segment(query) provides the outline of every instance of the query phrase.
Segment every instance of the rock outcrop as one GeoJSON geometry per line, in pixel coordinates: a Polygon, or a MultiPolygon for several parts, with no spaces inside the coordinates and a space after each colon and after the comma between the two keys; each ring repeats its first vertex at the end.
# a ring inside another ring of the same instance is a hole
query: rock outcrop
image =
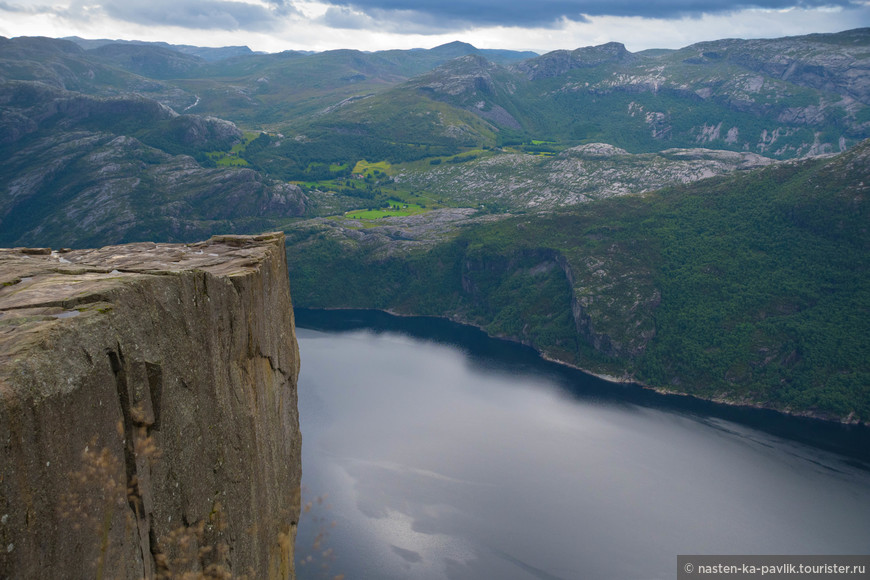
{"type": "Polygon", "coordinates": [[[482,158],[459,164],[443,164],[424,172],[405,171],[395,176],[395,181],[412,188],[424,189],[437,198],[446,197],[471,206],[477,205],[494,206],[514,210],[555,210],[597,199],[629,194],[636,194],[734,172],[754,169],[772,164],[774,160],[754,153],[724,151],[700,148],[682,149],[672,148],[657,153],[635,154],[605,143],[590,143],[564,150],[556,155],[506,154],[482,158]],[[461,182],[462,188],[454,187],[461,182]]]}
{"type": "Polygon", "coordinates": [[[561,76],[572,70],[587,68],[591,68],[614,63],[630,63],[635,61],[636,57],[629,52],[622,43],[610,42],[597,46],[591,46],[577,49],[573,51],[561,50],[552,51],[542,56],[523,61],[513,66],[514,70],[524,75],[530,80],[546,79],[561,76]]]}
{"type": "Polygon", "coordinates": [[[272,228],[278,220],[304,214],[309,199],[298,185],[269,179],[261,173],[245,167],[202,167],[191,155],[173,155],[123,133],[114,123],[120,119],[138,128],[136,132],[154,130],[153,135],[176,147],[202,148],[210,143],[227,146],[241,135],[233,124],[217,119],[177,114],[156,102],[145,99],[98,99],[82,96],[60,98],[60,92],[47,89],[36,83],[0,83],[0,145],[9,145],[0,176],[0,246],[47,245],[81,247],[157,239],[165,241],[188,242],[204,239],[215,233],[227,231],[261,231],[272,228]]]}
{"type": "Polygon", "coordinates": [[[208,577],[292,578],[301,468],[296,386],[299,364],[282,234],[224,236],[189,245],[132,244],[92,250],[0,249],[0,578],[179,578],[190,572],[208,577]]]}

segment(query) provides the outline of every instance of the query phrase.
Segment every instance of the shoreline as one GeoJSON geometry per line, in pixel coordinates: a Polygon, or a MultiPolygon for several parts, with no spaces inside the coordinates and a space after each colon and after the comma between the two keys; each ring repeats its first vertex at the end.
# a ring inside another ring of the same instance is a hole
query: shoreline
{"type": "Polygon", "coordinates": [[[848,418],[834,418],[809,411],[797,411],[775,407],[765,403],[741,401],[724,398],[711,398],[646,384],[635,379],[596,372],[550,356],[533,345],[513,337],[493,335],[480,326],[458,317],[401,313],[391,309],[340,307],[319,308],[299,307],[298,308],[311,311],[358,311],[383,313],[398,318],[426,318],[444,320],[479,330],[489,338],[507,341],[526,346],[535,351],[542,360],[572,369],[615,385],[634,386],[666,397],[685,397],[700,401],[736,408],[770,411],[789,417],[809,419],[833,425],[850,426],[870,428],[870,422],[855,421],[848,418]]]}

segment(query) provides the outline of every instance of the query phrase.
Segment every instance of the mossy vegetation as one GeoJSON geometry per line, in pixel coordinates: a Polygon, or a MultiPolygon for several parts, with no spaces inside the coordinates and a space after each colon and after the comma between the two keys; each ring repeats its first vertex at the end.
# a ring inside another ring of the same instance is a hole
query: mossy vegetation
{"type": "Polygon", "coordinates": [[[363,159],[357,162],[352,169],[352,174],[361,176],[365,178],[371,176],[375,177],[381,175],[389,175],[391,164],[387,161],[383,161],[371,163],[363,159]]]}
{"type": "Polygon", "coordinates": [[[347,212],[346,217],[354,219],[367,219],[365,220],[380,219],[386,217],[403,217],[423,213],[427,209],[415,204],[391,203],[388,206],[380,209],[374,209],[358,210],[347,212]]]}

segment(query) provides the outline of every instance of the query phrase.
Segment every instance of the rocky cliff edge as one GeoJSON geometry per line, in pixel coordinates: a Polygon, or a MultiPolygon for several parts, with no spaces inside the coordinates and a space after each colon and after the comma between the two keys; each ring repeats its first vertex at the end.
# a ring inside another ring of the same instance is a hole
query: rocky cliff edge
{"type": "Polygon", "coordinates": [[[156,578],[204,577],[293,578],[293,548],[299,512],[300,448],[296,385],[299,363],[284,251],[284,237],[281,233],[258,236],[223,236],[190,245],[135,244],[66,252],[37,248],[0,249],[0,578],[156,578]]]}

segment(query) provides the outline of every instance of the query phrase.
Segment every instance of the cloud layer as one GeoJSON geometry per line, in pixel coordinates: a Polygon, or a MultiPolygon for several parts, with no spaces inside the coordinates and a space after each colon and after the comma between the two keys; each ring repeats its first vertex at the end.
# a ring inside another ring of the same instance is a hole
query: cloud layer
{"type": "Polygon", "coordinates": [[[197,29],[244,30],[260,31],[272,29],[275,25],[276,19],[283,15],[279,13],[286,10],[285,6],[269,7],[234,1],[218,0],[150,0],[146,2],[125,0],[103,0],[101,5],[109,17],[125,21],[148,25],[167,25],[197,29]]]}
{"type": "Polygon", "coordinates": [[[61,2],[52,3],[45,0],[1,0],[0,11],[15,14],[26,14],[75,21],[90,21],[104,16],[113,19],[145,26],[170,26],[195,29],[263,31],[274,29],[284,18],[301,15],[289,0],[240,1],[236,0],[71,0],[65,4],[61,2]]]}
{"type": "Polygon", "coordinates": [[[482,48],[507,48],[543,51],[620,41],[633,50],[655,47],[676,48],[703,40],[730,37],[756,38],[838,31],[870,25],[870,0],[0,0],[0,36],[40,35],[152,40],[208,46],[247,44],[256,50],[275,52],[287,49],[322,50],[333,48],[376,49],[430,47],[457,39],[482,48]]]}
{"type": "Polygon", "coordinates": [[[434,31],[448,27],[508,26],[513,27],[556,27],[566,21],[585,22],[589,16],[609,16],[666,19],[695,18],[711,14],[732,13],[747,9],[761,9],[782,10],[792,8],[806,9],[825,8],[855,8],[867,5],[861,0],[729,0],[592,0],[455,0],[353,0],[349,2],[330,2],[332,7],[323,19],[334,26],[358,27],[368,20],[384,22],[407,22],[419,25],[428,23],[434,31]]]}

